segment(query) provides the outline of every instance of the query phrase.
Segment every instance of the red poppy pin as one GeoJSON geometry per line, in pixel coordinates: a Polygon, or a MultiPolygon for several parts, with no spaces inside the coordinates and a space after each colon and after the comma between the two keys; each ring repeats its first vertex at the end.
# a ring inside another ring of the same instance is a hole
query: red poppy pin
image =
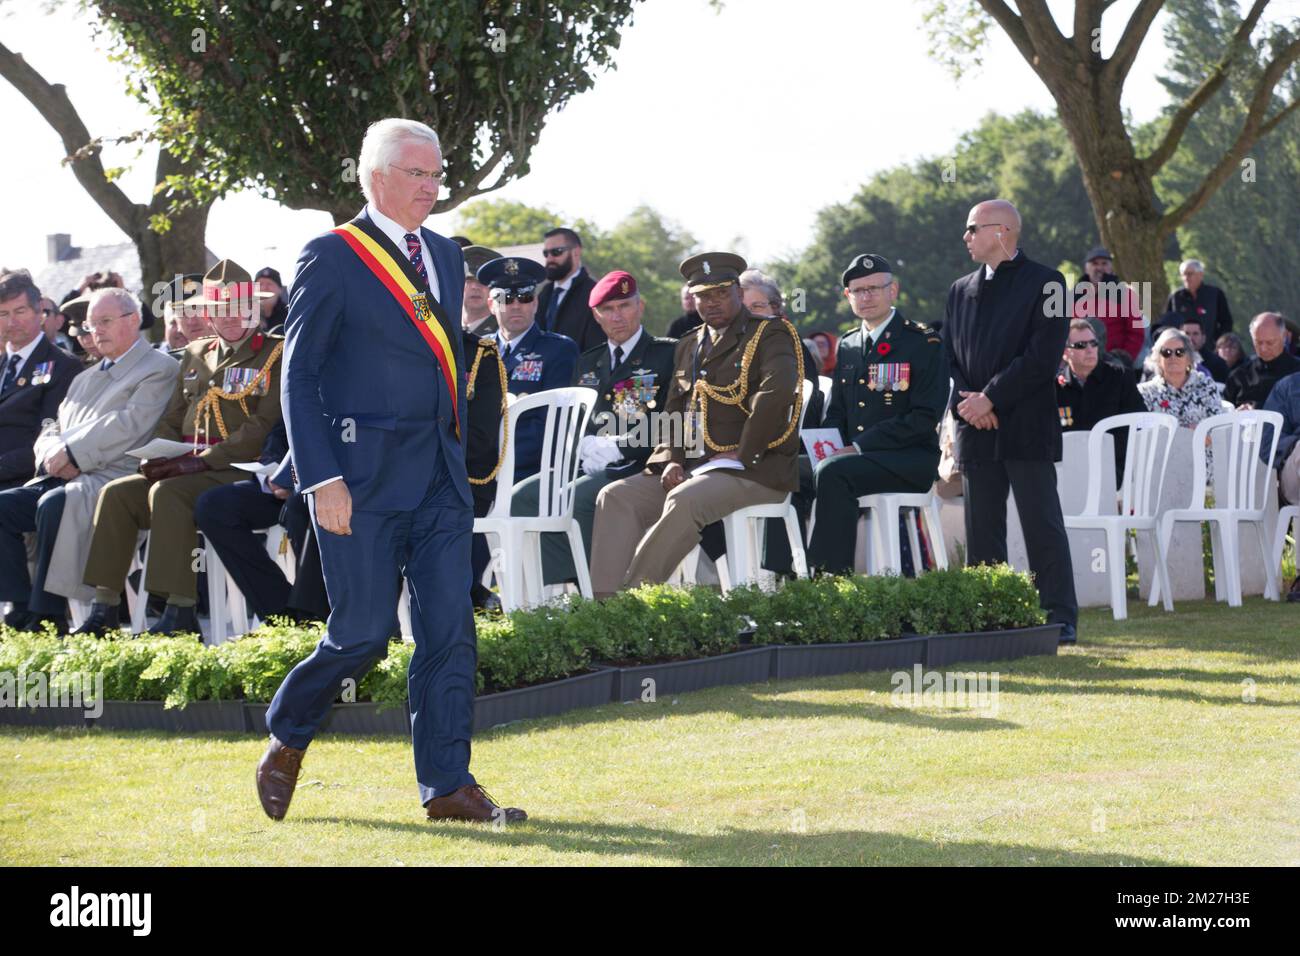
{"type": "Polygon", "coordinates": [[[887,342],[882,342],[877,345],[877,350],[880,355],[887,355],[891,350],[891,345],[887,342]]]}
{"type": "Polygon", "coordinates": [[[1167,400],[1161,400],[1159,404],[1163,408],[1168,409],[1170,406],[1170,402],[1167,400]]]}
{"type": "Polygon", "coordinates": [[[1206,311],[1204,307],[1197,307],[1197,313],[1201,315],[1207,314],[1206,313],[1206,311]]]}
{"type": "Polygon", "coordinates": [[[1057,381],[1060,386],[1066,386],[1066,378],[1064,374],[1060,374],[1062,375],[1058,375],[1057,381]]]}
{"type": "Polygon", "coordinates": [[[251,349],[255,353],[260,351],[264,342],[264,337],[262,333],[258,331],[252,338],[250,342],[251,349]]]}

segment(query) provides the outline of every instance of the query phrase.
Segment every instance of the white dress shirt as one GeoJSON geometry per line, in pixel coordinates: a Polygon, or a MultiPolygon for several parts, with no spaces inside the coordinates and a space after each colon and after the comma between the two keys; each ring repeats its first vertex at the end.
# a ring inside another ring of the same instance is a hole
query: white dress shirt
{"type": "Polygon", "coordinates": [[[889,314],[873,331],[864,320],[862,324],[863,332],[865,336],[869,336],[873,344],[877,343],[896,313],[896,309],[892,307],[889,314]]]}
{"type": "Polygon", "coordinates": [[[643,327],[638,329],[628,340],[616,346],[613,342],[607,342],[610,359],[610,365],[611,371],[618,364],[615,359],[614,352],[615,348],[621,348],[624,361],[625,361],[638,342],[644,330],[643,327]]]}
{"type": "MultiPolygon", "coordinates": [[[[367,206],[371,219],[394,245],[409,263],[409,256],[405,237],[409,230],[382,213],[372,203],[367,206]]],[[[427,273],[429,288],[434,298],[441,301],[440,287],[430,250],[424,239],[421,228],[412,231],[419,239],[422,259],[427,273]]]]}

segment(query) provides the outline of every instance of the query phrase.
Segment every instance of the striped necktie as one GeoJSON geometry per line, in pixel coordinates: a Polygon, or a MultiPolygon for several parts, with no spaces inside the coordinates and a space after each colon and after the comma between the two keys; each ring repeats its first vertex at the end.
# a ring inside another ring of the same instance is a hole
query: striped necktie
{"type": "Polygon", "coordinates": [[[422,256],[422,252],[419,239],[414,233],[407,233],[404,237],[407,245],[408,255],[410,262],[423,281],[425,286],[428,287],[428,274],[422,256]]]}
{"type": "Polygon", "coordinates": [[[2,384],[0,384],[0,394],[5,394],[14,387],[21,362],[21,355],[18,353],[13,353],[9,358],[7,367],[4,375],[2,384]]]}

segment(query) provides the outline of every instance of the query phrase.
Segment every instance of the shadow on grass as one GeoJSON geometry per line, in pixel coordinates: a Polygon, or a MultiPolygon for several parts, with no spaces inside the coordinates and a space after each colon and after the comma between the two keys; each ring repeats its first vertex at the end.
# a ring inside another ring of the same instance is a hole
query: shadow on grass
{"type": "Polygon", "coordinates": [[[496,848],[543,848],[554,852],[611,856],[637,854],[675,863],[706,866],[787,863],[794,865],[846,865],[876,863],[928,866],[957,865],[1148,866],[1168,865],[1166,861],[1121,853],[1087,853],[1017,844],[1011,845],[979,841],[931,841],[884,832],[857,830],[805,833],[728,827],[718,834],[694,834],[656,827],[563,820],[532,820],[502,828],[465,823],[409,823],[341,817],[304,817],[298,822],[372,828],[424,838],[433,835],[476,842],[496,848]]]}

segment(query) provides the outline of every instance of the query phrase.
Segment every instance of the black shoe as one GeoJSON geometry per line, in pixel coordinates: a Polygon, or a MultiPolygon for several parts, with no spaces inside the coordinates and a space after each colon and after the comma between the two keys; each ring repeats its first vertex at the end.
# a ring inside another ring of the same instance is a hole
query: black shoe
{"type": "Polygon", "coordinates": [[[32,631],[33,620],[35,616],[28,611],[25,606],[15,603],[13,609],[4,615],[3,622],[9,629],[20,632],[32,631]]]}
{"type": "Polygon", "coordinates": [[[154,626],[147,633],[158,635],[187,634],[200,634],[200,628],[197,613],[195,607],[181,607],[169,604],[165,608],[162,615],[154,626]]]}
{"type": "Polygon", "coordinates": [[[71,632],[72,636],[82,635],[105,636],[116,632],[120,626],[118,606],[111,606],[96,602],[92,604],[90,613],[80,626],[71,632]]]}
{"type": "Polygon", "coordinates": [[[56,634],[61,635],[68,635],[68,623],[65,617],[33,614],[31,618],[30,630],[34,632],[40,632],[44,630],[46,624],[52,625],[56,634]]]}
{"type": "Polygon", "coordinates": [[[1066,644],[1073,645],[1077,643],[1076,629],[1074,625],[1066,624],[1062,624],[1060,633],[1058,643],[1063,645],[1066,644]]]}
{"type": "Polygon", "coordinates": [[[1300,576],[1297,576],[1285,598],[1288,603],[1300,603],[1300,576]]]}
{"type": "Polygon", "coordinates": [[[472,588],[471,597],[474,608],[490,613],[502,613],[501,599],[493,592],[480,583],[476,583],[472,588]]]}

